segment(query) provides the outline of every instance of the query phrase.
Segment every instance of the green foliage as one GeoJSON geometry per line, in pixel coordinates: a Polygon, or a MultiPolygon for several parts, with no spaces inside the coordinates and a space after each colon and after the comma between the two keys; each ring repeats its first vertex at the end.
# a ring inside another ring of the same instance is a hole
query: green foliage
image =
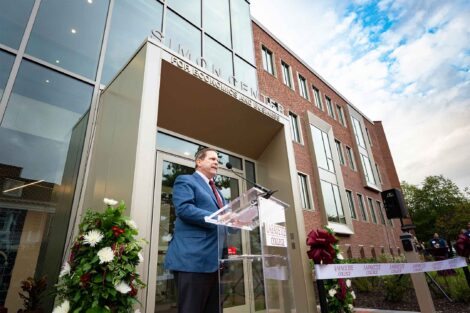
{"type": "Polygon", "coordinates": [[[24,310],[22,309],[19,310],[18,313],[41,313],[44,311],[40,308],[40,304],[42,296],[47,287],[47,280],[45,276],[40,279],[36,279],[29,277],[21,282],[21,288],[23,292],[18,293],[20,297],[23,301],[24,305],[24,310]]]}
{"type": "Polygon", "coordinates": [[[410,213],[413,222],[416,226],[416,235],[423,240],[429,240],[436,231],[443,237],[450,240],[456,238],[461,228],[465,227],[470,218],[470,201],[468,197],[468,190],[460,191],[457,185],[450,180],[441,175],[439,176],[427,176],[423,182],[421,187],[402,182],[401,186],[403,191],[405,201],[410,213]]]}
{"type": "Polygon", "coordinates": [[[436,272],[430,273],[438,283],[454,301],[468,303],[470,304],[470,288],[468,285],[462,268],[457,268],[459,269],[455,269],[457,275],[451,276],[439,276],[436,272]]]}
{"type": "Polygon", "coordinates": [[[400,302],[404,296],[412,287],[411,279],[410,275],[395,275],[391,276],[381,276],[382,283],[385,291],[385,300],[392,302],[400,302]]]}
{"type": "Polygon", "coordinates": [[[330,313],[353,313],[353,304],[355,297],[354,292],[351,287],[351,280],[344,280],[335,279],[331,280],[325,280],[325,287],[327,295],[328,311],[330,313]]]}
{"type": "Polygon", "coordinates": [[[127,209],[122,201],[117,207],[113,207],[113,200],[107,200],[108,205],[104,213],[95,212],[91,210],[87,211],[79,228],[79,233],[73,244],[69,259],[64,265],[57,288],[58,297],[62,303],[54,312],[83,312],[90,313],[113,312],[125,313],[131,312],[133,305],[137,303],[137,290],[144,287],[136,270],[142,258],[140,253],[145,242],[134,237],[138,235],[135,223],[122,214],[127,209]],[[64,309],[69,306],[70,310],[64,309]]]}

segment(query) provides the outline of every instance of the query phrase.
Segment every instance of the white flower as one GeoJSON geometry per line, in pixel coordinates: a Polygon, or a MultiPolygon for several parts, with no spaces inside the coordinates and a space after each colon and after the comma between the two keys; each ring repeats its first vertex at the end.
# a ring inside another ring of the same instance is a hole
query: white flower
{"type": "Polygon", "coordinates": [[[68,300],[65,300],[63,303],[55,308],[54,309],[52,312],[53,313],[68,313],[70,309],[70,304],[68,300]]]}
{"type": "Polygon", "coordinates": [[[356,296],[354,292],[355,291],[351,291],[351,295],[353,299],[356,299],[356,296]]]}
{"type": "Polygon", "coordinates": [[[349,289],[351,286],[351,280],[347,279],[346,281],[346,285],[349,289]]]}
{"type": "Polygon", "coordinates": [[[60,278],[69,274],[71,269],[70,264],[66,261],[63,265],[63,266],[59,275],[60,278]]]}
{"type": "Polygon", "coordinates": [[[122,280],[119,284],[115,285],[115,289],[119,292],[123,294],[125,294],[131,291],[131,287],[124,282],[122,280]]]}
{"type": "Polygon", "coordinates": [[[130,227],[132,229],[137,230],[138,228],[136,223],[134,222],[136,221],[130,220],[125,220],[126,225],[130,227]]]}
{"type": "Polygon", "coordinates": [[[114,205],[118,204],[118,201],[117,201],[113,199],[104,198],[103,201],[106,205],[110,206],[114,206],[114,205]]]}
{"type": "Polygon", "coordinates": [[[344,258],[342,254],[340,252],[339,254],[338,252],[337,257],[339,260],[344,260],[344,258]]]}
{"type": "Polygon", "coordinates": [[[112,261],[114,257],[114,253],[112,249],[110,247],[106,247],[99,250],[97,254],[100,260],[100,264],[105,263],[111,262],[112,261]]]}
{"type": "Polygon", "coordinates": [[[139,263],[142,263],[144,260],[143,256],[141,252],[138,253],[139,263]]]}
{"type": "Polygon", "coordinates": [[[336,295],[337,291],[334,289],[330,289],[328,292],[330,296],[330,297],[334,297],[336,295]]]}
{"type": "Polygon", "coordinates": [[[84,244],[88,244],[92,247],[96,246],[103,238],[104,237],[102,233],[98,230],[91,230],[86,234],[84,236],[84,244]]]}
{"type": "Polygon", "coordinates": [[[354,306],[352,304],[348,304],[349,309],[352,310],[353,310],[354,306]]]}

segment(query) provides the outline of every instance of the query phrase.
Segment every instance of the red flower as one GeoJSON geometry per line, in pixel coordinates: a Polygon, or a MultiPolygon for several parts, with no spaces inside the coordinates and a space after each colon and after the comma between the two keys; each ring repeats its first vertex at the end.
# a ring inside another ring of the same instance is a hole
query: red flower
{"type": "Polygon", "coordinates": [[[340,292],[336,294],[337,298],[342,301],[344,301],[346,297],[347,291],[347,287],[345,282],[344,279],[340,279],[342,278],[338,279],[338,283],[340,288],[340,292]]]}
{"type": "Polygon", "coordinates": [[[119,237],[123,232],[124,234],[124,230],[120,228],[117,226],[112,226],[113,233],[115,237],[119,237]]]}
{"type": "Polygon", "coordinates": [[[80,281],[82,285],[82,286],[86,288],[88,284],[89,283],[91,278],[91,274],[89,273],[85,273],[87,274],[83,274],[80,278],[80,281]]]}
{"type": "Polygon", "coordinates": [[[138,291],[137,288],[135,288],[132,284],[132,283],[130,284],[131,290],[129,293],[130,296],[134,297],[136,296],[138,291]]]}
{"type": "Polygon", "coordinates": [[[306,244],[310,246],[310,250],[307,252],[310,259],[311,259],[317,264],[331,264],[336,256],[336,252],[334,246],[338,241],[335,236],[331,234],[327,231],[323,229],[316,230],[312,230],[308,235],[306,244]]]}
{"type": "Polygon", "coordinates": [[[465,235],[466,234],[460,234],[456,242],[456,250],[458,255],[464,257],[469,257],[470,255],[470,237],[465,235]]]}

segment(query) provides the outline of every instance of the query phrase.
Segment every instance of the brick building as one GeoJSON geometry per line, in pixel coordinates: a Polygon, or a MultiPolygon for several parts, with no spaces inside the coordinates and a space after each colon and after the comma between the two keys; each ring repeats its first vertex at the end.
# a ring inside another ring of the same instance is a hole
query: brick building
{"type": "Polygon", "coordinates": [[[401,243],[399,242],[400,222],[386,219],[380,191],[401,186],[398,178],[381,121],[372,121],[361,112],[338,91],[257,21],[253,21],[254,42],[260,95],[263,100],[290,117],[295,158],[301,188],[299,191],[307,201],[304,205],[303,212],[306,232],[320,227],[329,220],[330,224],[340,237],[340,246],[345,257],[375,257],[383,253],[399,255],[401,243]],[[338,226],[333,217],[321,214],[330,203],[326,200],[321,184],[322,176],[316,157],[314,140],[310,134],[310,127],[315,126],[315,122],[309,121],[309,114],[313,115],[328,125],[321,126],[331,129],[329,141],[332,154],[338,157],[339,169],[336,169],[336,176],[342,176],[343,184],[337,188],[346,192],[346,201],[340,197],[348,230],[338,226]],[[361,162],[363,151],[369,152],[370,167],[368,172],[366,160],[361,162]],[[367,181],[367,174],[372,174],[371,183],[367,181]],[[302,181],[306,181],[305,189],[302,188],[302,181]],[[362,140],[355,137],[362,136],[362,140]]]}
{"type": "MultiPolygon", "coordinates": [[[[289,311],[312,312],[316,310],[311,269],[307,255],[306,232],[327,223],[341,236],[341,247],[345,255],[370,257],[385,252],[399,254],[398,225],[385,220],[379,191],[400,186],[381,123],[371,121],[278,40],[251,18],[249,0],[135,1],[105,0],[36,0],[20,1],[0,1],[0,176],[0,311],[16,312],[22,308],[21,281],[29,277],[47,276],[50,287],[56,282],[83,213],[89,207],[101,210],[103,197],[124,200],[130,209],[126,212],[139,226],[139,234],[150,242],[144,249],[144,262],[139,265],[147,288],[139,297],[142,312],[174,312],[177,304],[174,275],[163,266],[176,215],[171,199],[174,176],[194,172],[194,154],[201,147],[211,146],[219,152],[220,162],[216,182],[228,202],[253,187],[246,179],[277,190],[275,196],[290,206],[279,224],[286,255],[273,255],[284,262],[282,271],[270,265],[272,281],[266,281],[262,266],[253,265],[252,260],[270,260],[260,252],[260,232],[238,232],[234,241],[241,261],[228,271],[232,275],[223,290],[224,312],[289,311]],[[256,259],[242,259],[257,254],[256,259]]],[[[44,311],[52,311],[53,301],[51,297],[43,301],[44,311]]]]}

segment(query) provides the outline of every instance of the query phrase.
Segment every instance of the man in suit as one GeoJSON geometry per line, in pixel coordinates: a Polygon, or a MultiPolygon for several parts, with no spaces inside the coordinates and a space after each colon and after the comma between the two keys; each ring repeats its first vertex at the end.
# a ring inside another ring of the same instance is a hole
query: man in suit
{"type": "Polygon", "coordinates": [[[197,152],[195,157],[196,171],[191,175],[181,175],[176,178],[173,188],[173,203],[175,207],[176,215],[175,227],[173,237],[170,242],[165,260],[165,268],[173,271],[178,291],[178,313],[220,313],[218,276],[220,249],[218,243],[219,238],[218,232],[223,231],[213,224],[206,223],[204,218],[216,211],[224,205],[223,197],[215,187],[213,179],[218,169],[218,156],[216,151],[210,148],[206,148],[197,152]]]}

